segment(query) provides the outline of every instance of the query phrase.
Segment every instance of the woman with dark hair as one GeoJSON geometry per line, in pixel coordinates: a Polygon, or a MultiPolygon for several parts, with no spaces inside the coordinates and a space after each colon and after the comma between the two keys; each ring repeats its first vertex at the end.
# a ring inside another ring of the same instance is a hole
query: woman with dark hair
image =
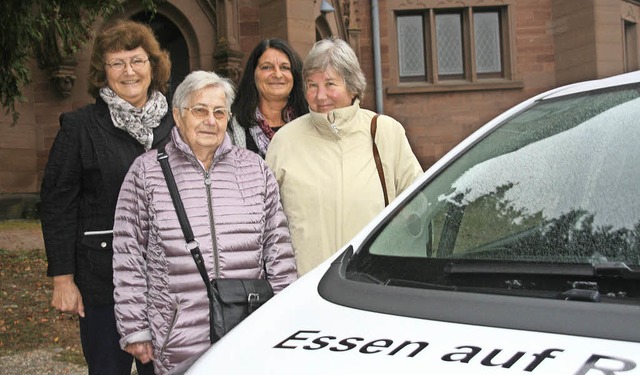
{"type": "Polygon", "coordinates": [[[275,132],[285,124],[302,115],[308,113],[308,106],[304,96],[302,76],[302,61],[300,57],[286,41],[279,39],[265,39],[256,46],[249,57],[238,90],[237,96],[231,108],[234,115],[228,129],[234,144],[247,148],[264,157],[269,143],[275,132]]]}
{"type": "MultiPolygon", "coordinates": [[[[171,68],[168,53],[161,48],[150,27],[133,21],[120,21],[106,26],[99,33],[94,41],[89,72],[89,92],[95,99],[95,103],[71,112],[62,114],[60,118],[60,128],[50,152],[41,187],[41,221],[48,261],[48,275],[53,278],[52,306],[60,311],[79,315],[81,344],[90,374],[130,374],[133,356],[120,349],[114,310],[114,293],[112,259],[112,231],[117,200],[122,183],[130,166],[139,155],[168,141],[174,123],[165,97],[171,68]]],[[[138,374],[153,374],[153,366],[137,363],[138,374]]]]}

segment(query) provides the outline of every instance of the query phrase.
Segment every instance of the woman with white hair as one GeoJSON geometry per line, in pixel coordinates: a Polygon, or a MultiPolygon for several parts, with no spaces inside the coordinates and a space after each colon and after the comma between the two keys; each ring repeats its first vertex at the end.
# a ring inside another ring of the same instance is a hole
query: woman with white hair
{"type": "MultiPolygon", "coordinates": [[[[276,294],[296,279],[297,275],[287,222],[281,206],[277,183],[272,173],[257,154],[233,145],[226,131],[235,92],[231,81],[210,72],[197,71],[188,75],[177,88],[173,98],[173,115],[176,125],[165,151],[209,278],[266,278],[276,294]]],[[[143,362],[154,361],[156,374],[162,374],[191,357],[207,349],[210,344],[209,304],[206,287],[190,252],[185,245],[185,241],[156,150],[136,158],[126,177],[119,195],[114,226],[114,257],[115,310],[122,348],[143,362]]]]}
{"type": "Polygon", "coordinates": [[[266,162],[274,172],[280,188],[283,207],[289,221],[293,246],[300,275],[309,271],[342,247],[393,199],[413,182],[423,172],[408,142],[401,124],[389,116],[379,116],[373,124],[374,112],[359,107],[367,84],[355,53],[345,41],[338,39],[324,39],[315,44],[303,63],[303,79],[305,83],[305,95],[311,112],[296,119],[280,130],[273,138],[266,155],[266,162]],[[372,133],[375,133],[375,139],[381,162],[380,173],[374,159],[372,133]]]}

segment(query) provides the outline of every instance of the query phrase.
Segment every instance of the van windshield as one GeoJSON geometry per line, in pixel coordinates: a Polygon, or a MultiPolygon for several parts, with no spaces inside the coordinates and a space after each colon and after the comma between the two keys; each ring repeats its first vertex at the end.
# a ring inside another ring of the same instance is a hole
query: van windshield
{"type": "Polygon", "coordinates": [[[640,181],[640,85],[630,85],[540,101],[505,121],[425,184],[393,214],[351,259],[347,268],[347,278],[384,284],[437,288],[484,288],[490,292],[503,290],[535,292],[548,291],[551,297],[574,289],[595,290],[616,299],[640,296],[640,202],[638,198],[640,181]]]}

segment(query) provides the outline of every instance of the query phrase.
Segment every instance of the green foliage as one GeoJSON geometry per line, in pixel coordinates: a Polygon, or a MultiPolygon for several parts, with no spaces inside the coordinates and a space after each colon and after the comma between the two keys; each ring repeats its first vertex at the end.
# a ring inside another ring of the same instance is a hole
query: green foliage
{"type": "Polygon", "coordinates": [[[29,57],[31,45],[42,40],[42,17],[31,17],[31,1],[9,0],[0,2],[0,47],[3,52],[0,56],[0,104],[9,112],[13,112],[14,123],[18,116],[15,110],[15,101],[25,101],[20,88],[29,82],[30,75],[25,63],[29,57]]]}
{"type": "MultiPolygon", "coordinates": [[[[26,101],[22,93],[22,88],[31,81],[31,75],[28,68],[29,59],[37,57],[39,68],[46,69],[54,67],[75,54],[91,37],[92,25],[97,18],[106,18],[122,9],[123,0],[1,0],[0,5],[0,74],[0,104],[7,114],[12,114],[14,124],[19,116],[14,104],[26,101]]],[[[142,0],[146,9],[154,13],[157,5],[161,0],[142,0]]]]}

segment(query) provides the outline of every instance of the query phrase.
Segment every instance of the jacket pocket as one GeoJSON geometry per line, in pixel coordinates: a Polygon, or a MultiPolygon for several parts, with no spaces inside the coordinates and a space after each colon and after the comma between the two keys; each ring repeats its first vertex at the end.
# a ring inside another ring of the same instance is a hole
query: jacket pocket
{"type": "Polygon", "coordinates": [[[169,323],[169,327],[162,346],[158,355],[158,357],[162,359],[164,357],[165,351],[171,339],[171,336],[173,332],[177,322],[180,309],[180,302],[176,302],[176,304],[173,310],[172,318],[169,323]]]}
{"type": "Polygon", "coordinates": [[[90,269],[93,275],[106,281],[112,282],[112,261],[113,251],[112,247],[113,243],[113,235],[112,231],[104,230],[106,231],[89,231],[85,232],[80,243],[82,247],[86,250],[87,256],[89,263],[90,269]]]}

